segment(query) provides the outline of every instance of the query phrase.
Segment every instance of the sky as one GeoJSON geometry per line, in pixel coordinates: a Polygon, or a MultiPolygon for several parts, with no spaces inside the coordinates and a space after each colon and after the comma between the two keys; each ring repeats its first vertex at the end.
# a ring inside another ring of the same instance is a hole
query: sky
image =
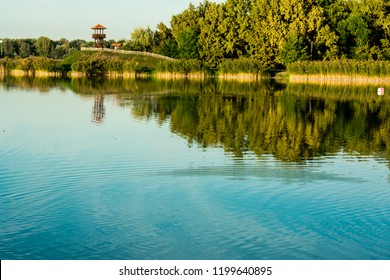
{"type": "MultiPolygon", "coordinates": [[[[91,27],[99,23],[106,27],[107,39],[112,39],[116,40],[125,39],[129,39],[131,31],[137,27],[149,27],[154,31],[159,21],[169,25],[172,15],[178,14],[185,10],[191,3],[197,5],[204,0],[87,0],[9,0],[0,2],[0,38],[37,38],[41,36],[46,36],[53,40],[57,40],[63,38],[70,40],[76,39],[91,40],[91,27]]],[[[223,0],[213,0],[212,2],[223,2],[223,0]]]]}

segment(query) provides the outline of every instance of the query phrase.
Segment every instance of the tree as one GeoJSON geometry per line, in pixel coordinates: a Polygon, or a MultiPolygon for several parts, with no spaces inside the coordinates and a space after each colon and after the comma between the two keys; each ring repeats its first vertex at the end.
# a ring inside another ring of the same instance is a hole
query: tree
{"type": "Polygon", "coordinates": [[[3,39],[2,47],[3,49],[3,56],[8,57],[14,57],[17,53],[17,45],[15,41],[10,39],[3,39]]]}
{"type": "Polygon", "coordinates": [[[200,51],[199,36],[200,32],[199,28],[195,27],[190,28],[190,27],[184,31],[180,33],[179,34],[177,42],[178,42],[178,57],[184,59],[195,59],[199,58],[199,49],[200,51]]]}
{"type": "Polygon", "coordinates": [[[181,13],[173,16],[171,20],[172,34],[177,42],[178,46],[178,56],[181,58],[199,58],[200,54],[200,35],[202,27],[201,23],[204,18],[211,3],[206,1],[202,3],[201,2],[197,8],[191,3],[188,8],[181,13]]]}
{"type": "Polygon", "coordinates": [[[283,62],[287,65],[287,64],[302,60],[307,60],[309,57],[307,45],[303,42],[303,38],[297,34],[295,33],[291,35],[290,35],[287,40],[280,52],[280,56],[283,62]]]}
{"type": "Polygon", "coordinates": [[[151,27],[143,28],[139,27],[134,29],[131,33],[131,38],[132,46],[134,50],[141,51],[151,51],[152,47],[154,44],[154,36],[153,31],[149,28],[151,27]]]}
{"type": "Polygon", "coordinates": [[[85,40],[75,39],[77,40],[73,40],[69,42],[69,46],[71,49],[80,50],[82,45],[86,43],[86,41],[85,40]]]}
{"type": "Polygon", "coordinates": [[[303,0],[288,0],[284,1],[280,0],[255,0],[249,14],[253,28],[252,34],[248,36],[249,46],[249,52],[252,58],[259,59],[265,67],[275,67],[283,63],[283,62],[279,55],[280,51],[285,45],[287,39],[290,34],[297,34],[301,36],[305,29],[305,25],[304,20],[305,16],[304,11],[308,4],[303,3],[303,0]]]}
{"type": "Polygon", "coordinates": [[[369,54],[369,46],[370,34],[371,32],[368,26],[367,20],[363,14],[359,13],[352,13],[348,19],[347,24],[347,29],[354,39],[355,46],[351,48],[351,52],[354,58],[367,59],[369,54]]]}
{"type": "Polygon", "coordinates": [[[62,59],[66,57],[70,52],[70,44],[68,40],[64,38],[61,38],[61,39],[55,42],[54,41],[55,48],[54,46],[52,52],[51,57],[52,57],[56,59],[62,59]]]}
{"type": "Polygon", "coordinates": [[[224,34],[220,31],[220,27],[224,19],[225,15],[222,5],[214,3],[209,6],[206,12],[205,16],[201,22],[200,42],[200,57],[208,66],[213,68],[217,66],[226,53],[224,48],[225,46],[225,38],[224,34]]]}
{"type": "Polygon", "coordinates": [[[48,57],[51,55],[53,47],[53,41],[47,37],[44,37],[42,36],[38,38],[35,44],[36,49],[38,54],[41,56],[48,57]]]}
{"type": "Polygon", "coordinates": [[[219,27],[219,30],[224,37],[224,50],[226,53],[225,57],[230,58],[239,58],[243,56],[246,56],[248,47],[248,36],[252,36],[250,35],[252,28],[251,23],[249,17],[250,8],[252,4],[252,0],[227,0],[222,6],[224,15],[223,19],[219,27]]]}
{"type": "Polygon", "coordinates": [[[153,52],[161,54],[170,57],[174,58],[177,57],[177,43],[175,39],[172,34],[172,30],[162,23],[157,24],[157,29],[154,34],[154,47],[153,52]]]}
{"type": "Polygon", "coordinates": [[[28,56],[33,56],[37,53],[35,53],[35,48],[34,43],[35,45],[35,40],[33,39],[19,39],[15,40],[15,42],[18,46],[18,55],[23,58],[30,57],[28,56]]]}

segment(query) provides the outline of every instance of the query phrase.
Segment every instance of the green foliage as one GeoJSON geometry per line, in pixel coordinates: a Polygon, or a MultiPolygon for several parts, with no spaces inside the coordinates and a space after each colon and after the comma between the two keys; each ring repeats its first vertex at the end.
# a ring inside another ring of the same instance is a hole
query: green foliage
{"type": "MultiPolygon", "coordinates": [[[[197,5],[190,4],[188,8],[171,18],[170,27],[159,22],[156,32],[148,28],[137,28],[132,31],[130,40],[122,40],[123,49],[153,52],[175,58],[186,59],[197,59],[201,61],[200,65],[206,69],[225,68],[226,59],[243,59],[248,58],[261,64],[262,68],[281,69],[292,63],[299,61],[337,61],[333,64],[325,66],[332,69],[337,66],[348,69],[353,68],[353,72],[379,72],[383,70],[358,70],[351,66],[340,63],[341,59],[390,61],[390,0],[310,0],[228,0],[217,3],[205,0],[197,5]]],[[[82,46],[90,46],[94,43],[80,40],[68,41],[64,39],[53,41],[46,37],[35,39],[3,39],[3,52],[5,57],[21,57],[25,58],[38,55],[58,59],[65,59],[64,67],[70,70],[72,65],[66,57],[71,56],[82,46]]],[[[104,66],[99,62],[83,61],[73,66],[84,71],[100,73],[104,71],[146,71],[146,69],[132,62],[122,62],[104,58],[104,66]]],[[[148,72],[156,68],[156,65],[147,65],[148,72]]],[[[111,40],[106,42],[106,48],[115,41],[111,40]]],[[[365,65],[357,68],[365,69],[365,65]]],[[[184,69],[189,66],[179,66],[184,69]]]]}
{"type": "Polygon", "coordinates": [[[186,30],[180,33],[177,40],[178,44],[178,57],[184,59],[195,59],[199,58],[199,49],[200,51],[199,36],[200,32],[199,29],[195,28],[187,28],[186,30]]]}
{"type": "Polygon", "coordinates": [[[224,56],[224,41],[223,34],[220,30],[224,17],[224,11],[222,10],[222,6],[215,3],[212,3],[209,7],[204,17],[201,21],[201,32],[199,36],[200,44],[200,57],[203,62],[210,67],[213,68],[217,67],[221,60],[224,56]]]}
{"type": "Polygon", "coordinates": [[[86,43],[84,40],[77,40],[69,41],[63,38],[57,41],[53,41],[46,37],[41,37],[38,39],[3,39],[3,57],[19,57],[26,58],[32,56],[41,56],[58,59],[62,59],[74,52],[80,50],[81,46],[86,43]]]}
{"type": "Polygon", "coordinates": [[[135,28],[131,33],[131,42],[130,42],[132,46],[131,49],[137,51],[151,51],[152,47],[154,43],[154,34],[150,27],[146,27],[148,28],[135,28]]]}
{"type": "Polygon", "coordinates": [[[288,65],[287,64],[303,60],[307,60],[309,57],[307,49],[307,45],[306,47],[303,41],[302,43],[302,38],[297,34],[292,34],[287,40],[280,53],[280,57],[284,64],[288,65]]]}
{"type": "Polygon", "coordinates": [[[11,58],[15,56],[16,55],[18,50],[17,45],[15,40],[7,39],[3,39],[2,47],[3,51],[3,56],[6,57],[11,57],[11,58]]]}
{"type": "Polygon", "coordinates": [[[200,58],[208,67],[215,67],[224,59],[229,58],[233,59],[247,57],[261,61],[265,68],[276,68],[300,60],[337,60],[343,57],[351,59],[365,60],[369,59],[378,60],[390,60],[390,28],[388,22],[390,22],[390,2],[386,0],[366,0],[356,1],[334,0],[315,1],[295,0],[228,0],[221,3],[213,3],[206,1],[198,6],[190,5],[188,9],[179,14],[172,17],[172,32],[178,43],[179,56],[195,58],[198,49],[200,58]],[[191,34],[195,30],[199,30],[199,33],[191,34]]]}
{"type": "Polygon", "coordinates": [[[172,30],[162,23],[157,24],[157,29],[154,34],[154,41],[153,52],[166,56],[173,58],[175,58],[178,56],[177,49],[178,47],[176,39],[173,37],[172,30]]]}
{"type": "Polygon", "coordinates": [[[35,45],[37,52],[40,56],[48,57],[52,51],[53,45],[53,44],[52,40],[47,37],[45,37],[41,36],[43,37],[39,37],[36,42],[35,45]]]}
{"type": "Polygon", "coordinates": [[[20,58],[10,59],[6,58],[4,59],[0,59],[0,66],[8,71],[13,70],[21,70],[26,72],[30,71],[32,72],[36,71],[53,72],[60,73],[64,71],[64,68],[61,61],[53,59],[42,57],[29,57],[27,58],[20,58]]]}
{"type": "Polygon", "coordinates": [[[49,72],[61,72],[64,70],[62,66],[61,60],[51,59],[43,57],[33,57],[32,59],[31,57],[33,64],[33,69],[36,70],[44,71],[49,72]]]}

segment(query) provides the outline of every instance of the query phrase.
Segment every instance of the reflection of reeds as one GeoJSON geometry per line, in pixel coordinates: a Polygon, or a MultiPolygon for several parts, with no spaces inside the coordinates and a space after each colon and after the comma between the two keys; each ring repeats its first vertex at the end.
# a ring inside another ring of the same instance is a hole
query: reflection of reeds
{"type": "Polygon", "coordinates": [[[154,75],[153,76],[159,79],[175,79],[173,80],[182,79],[186,79],[201,80],[206,78],[206,76],[204,72],[195,72],[187,73],[169,72],[160,72],[162,73],[157,73],[154,75]]]}
{"type": "Polygon", "coordinates": [[[289,83],[286,89],[286,93],[290,94],[294,94],[298,96],[304,96],[312,98],[319,98],[327,100],[347,101],[352,100],[358,100],[365,103],[376,103],[378,104],[385,101],[390,103],[390,95],[378,97],[377,92],[377,87],[373,85],[366,85],[368,84],[349,86],[343,85],[325,84],[321,85],[304,83],[289,83]]]}
{"type": "Polygon", "coordinates": [[[305,83],[318,84],[347,85],[390,85],[390,76],[386,77],[374,76],[342,75],[316,75],[312,74],[308,75],[304,75],[290,74],[290,83],[305,83]]]}
{"type": "Polygon", "coordinates": [[[71,79],[70,87],[77,93],[82,94],[129,94],[154,94],[160,92],[167,92],[183,94],[211,94],[216,92],[226,94],[245,94],[258,93],[261,88],[273,87],[272,81],[268,79],[248,82],[244,83],[235,81],[218,81],[207,79],[166,79],[144,78],[127,79],[119,77],[111,77],[89,78],[85,77],[71,79]]]}
{"type": "Polygon", "coordinates": [[[242,82],[247,82],[259,80],[257,79],[261,78],[261,76],[257,74],[253,73],[241,73],[229,74],[225,73],[227,74],[218,74],[217,77],[218,79],[223,80],[230,80],[242,82]]]}
{"type": "Polygon", "coordinates": [[[390,84],[390,61],[367,61],[345,60],[336,60],[332,61],[305,61],[293,63],[288,65],[287,70],[290,75],[290,82],[300,82],[326,84],[337,84],[341,85],[360,84],[390,84]]]}

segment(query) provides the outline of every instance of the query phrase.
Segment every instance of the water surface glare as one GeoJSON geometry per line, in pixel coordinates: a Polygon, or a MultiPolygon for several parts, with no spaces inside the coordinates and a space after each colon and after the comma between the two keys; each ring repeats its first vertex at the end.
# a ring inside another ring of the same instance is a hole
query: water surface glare
{"type": "Polygon", "coordinates": [[[324,99],[293,96],[287,88],[274,95],[211,92],[192,94],[176,91],[142,89],[133,87],[110,94],[95,93],[89,88],[55,86],[43,91],[34,87],[0,86],[0,259],[390,259],[390,184],[388,136],[390,127],[387,103],[356,100],[324,99]],[[290,120],[301,124],[292,129],[290,120]],[[296,142],[300,134],[304,138],[301,143],[296,142]],[[279,125],[277,135],[271,130],[279,125]]]}

